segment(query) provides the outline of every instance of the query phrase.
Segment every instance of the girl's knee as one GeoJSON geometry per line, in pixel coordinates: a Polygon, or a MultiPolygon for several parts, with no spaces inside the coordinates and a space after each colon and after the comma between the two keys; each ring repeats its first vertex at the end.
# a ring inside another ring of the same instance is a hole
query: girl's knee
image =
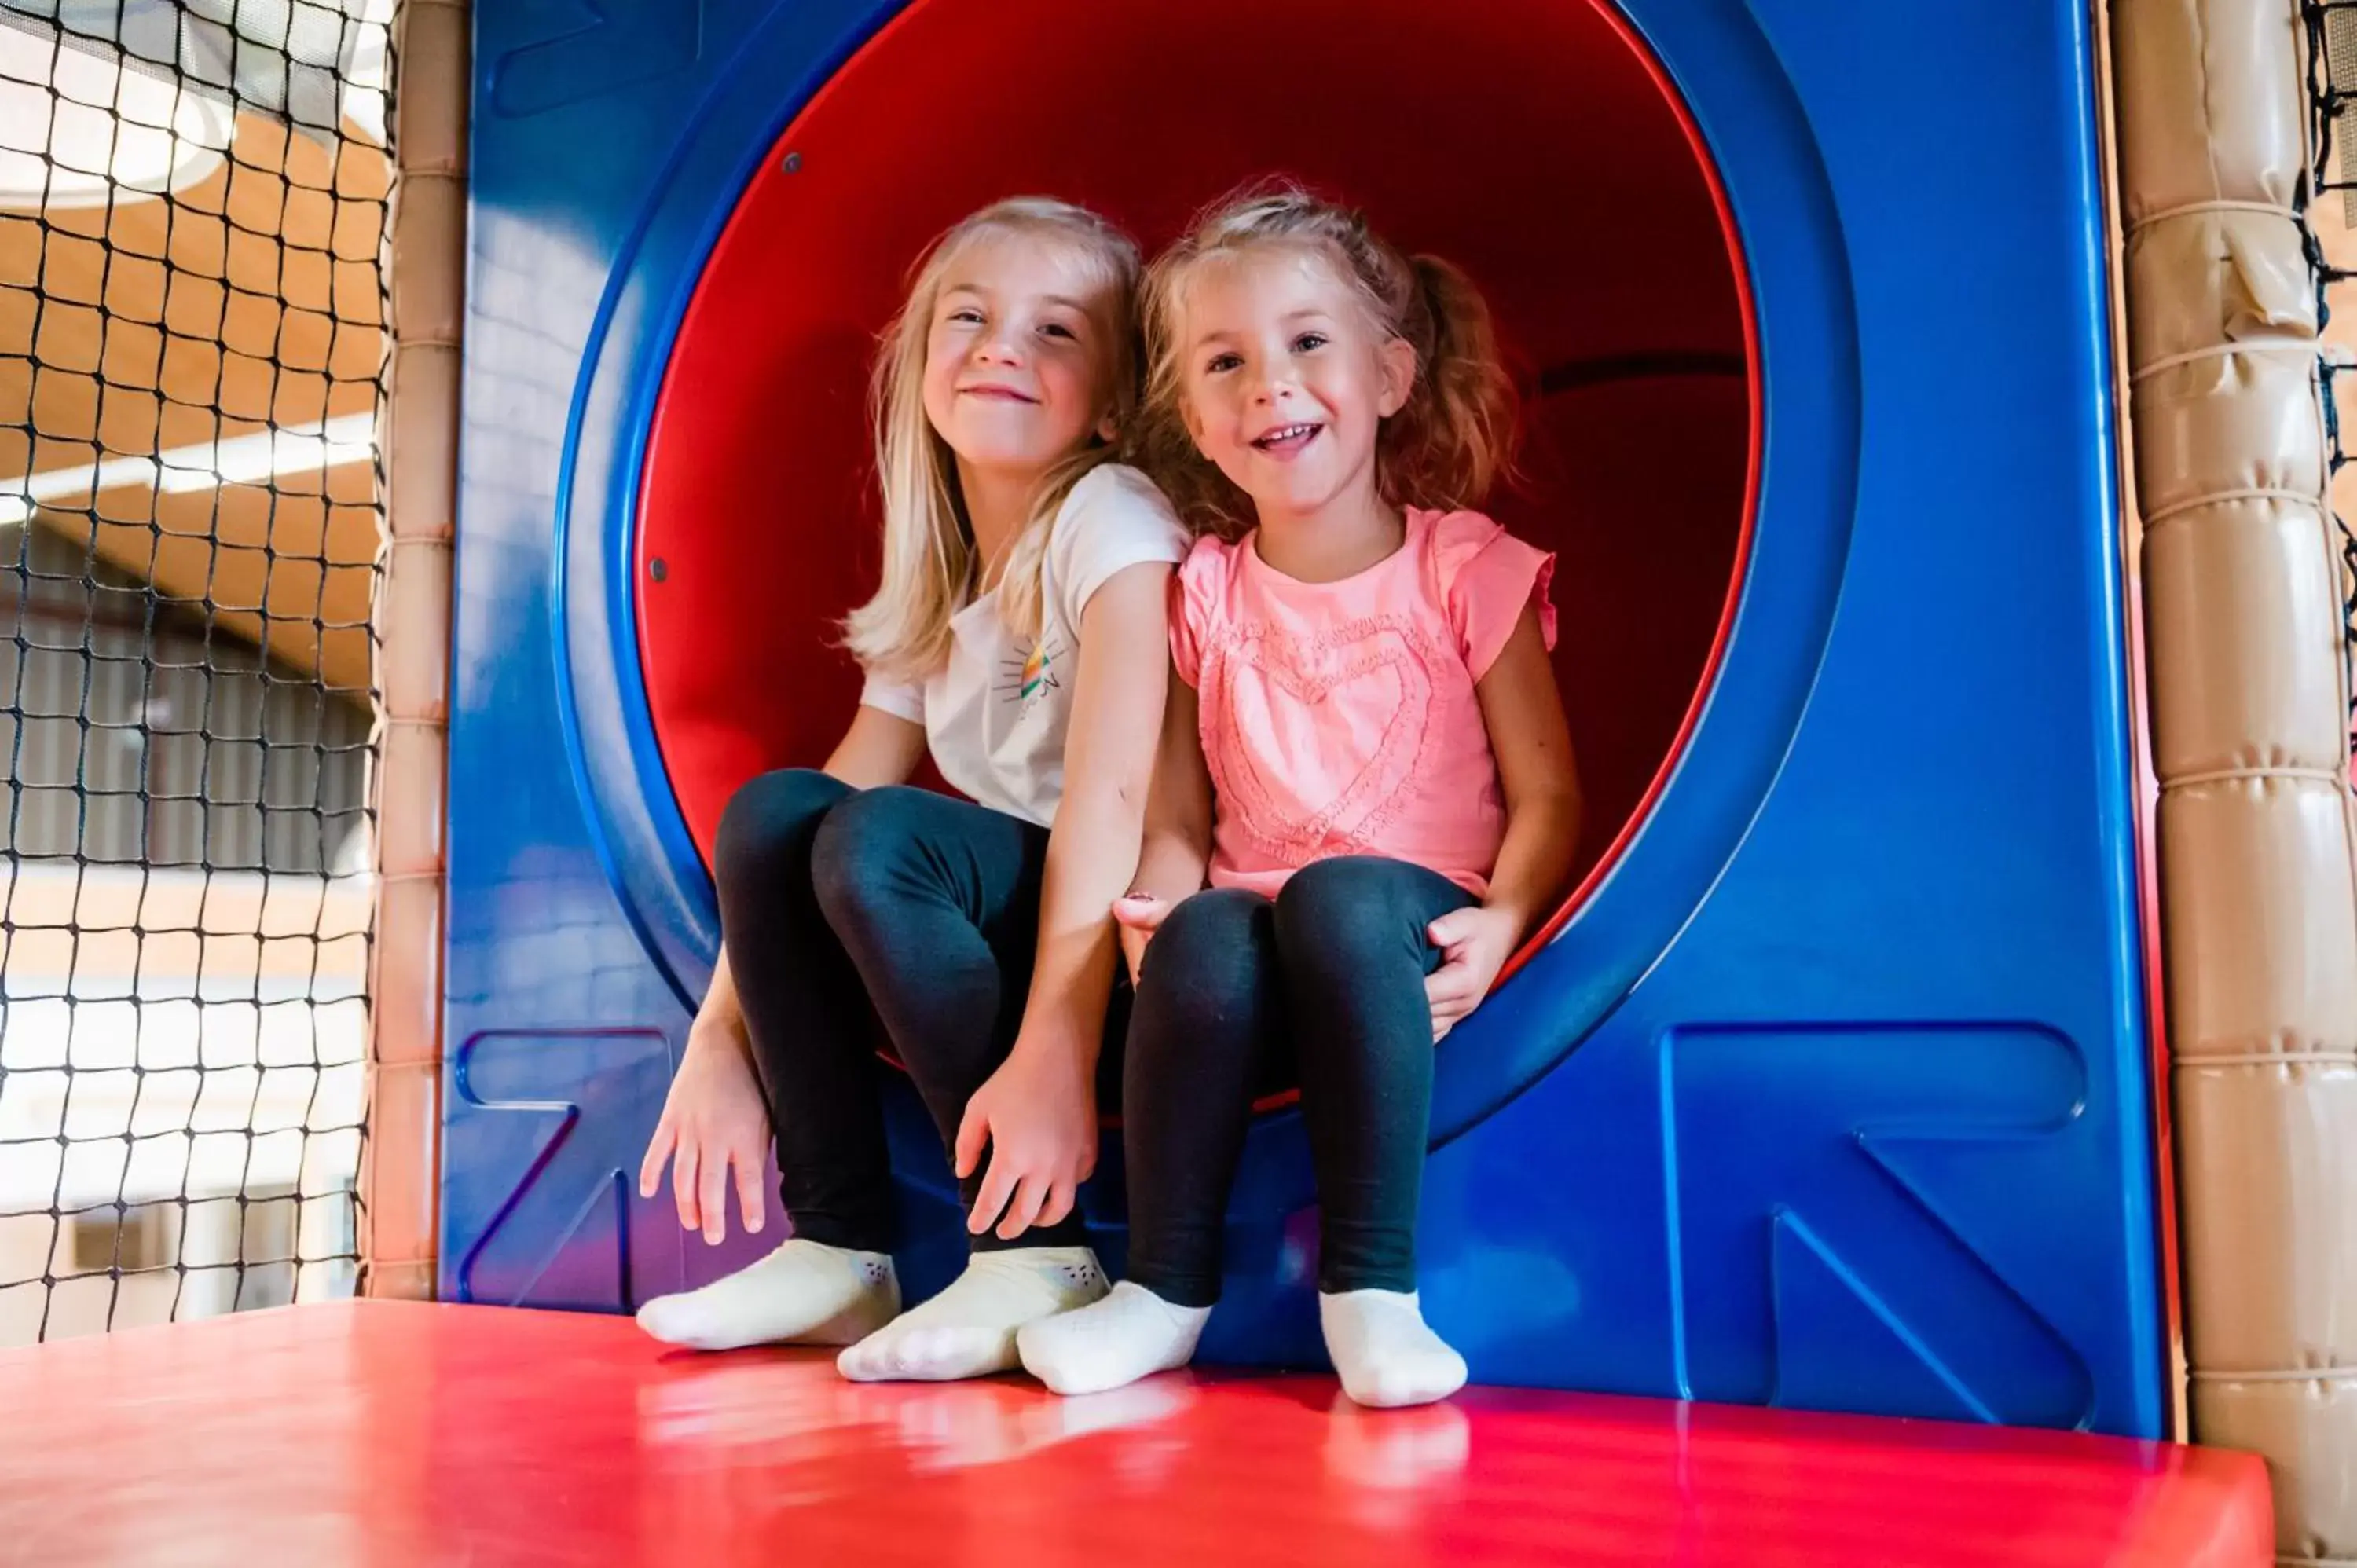
{"type": "Polygon", "coordinates": [[[810,855],[813,837],[824,818],[852,793],[846,785],[820,771],[797,768],[767,772],[749,780],[736,791],[725,809],[716,836],[714,851],[716,875],[751,886],[761,886],[791,871],[795,863],[810,855]]]}
{"type": "Polygon", "coordinates": [[[831,913],[866,908],[904,884],[909,868],[920,861],[922,838],[917,828],[925,802],[940,799],[909,786],[888,786],[852,793],[831,811],[820,825],[813,852],[813,879],[821,905],[831,913]]]}
{"type": "Polygon", "coordinates": [[[1431,875],[1405,863],[1379,856],[1339,856],[1313,863],[1291,875],[1276,899],[1276,929],[1292,961],[1294,953],[1362,956],[1402,948],[1420,953],[1427,944],[1425,930],[1431,916],[1416,885],[1431,875]]]}
{"type": "Polygon", "coordinates": [[[1264,980],[1263,964],[1274,946],[1269,926],[1271,907],[1265,898],[1240,889],[1213,889],[1195,894],[1174,908],[1147,946],[1133,1015],[1164,1026],[1187,1020],[1179,1032],[1191,1036],[1196,1029],[1257,1005],[1264,980]]]}
{"type": "Polygon", "coordinates": [[[1174,908],[1147,947],[1128,1036],[1128,1069],[1133,1084],[1172,1068],[1201,1063],[1207,1052],[1222,1057],[1231,1050],[1257,1048],[1256,1025],[1266,1001],[1269,902],[1257,895],[1235,888],[1198,892],[1174,908]]]}
{"type": "Polygon", "coordinates": [[[1269,918],[1268,900],[1243,889],[1228,888],[1200,891],[1175,905],[1146,949],[1146,972],[1162,984],[1196,985],[1249,961],[1260,934],[1256,929],[1269,918]]]}

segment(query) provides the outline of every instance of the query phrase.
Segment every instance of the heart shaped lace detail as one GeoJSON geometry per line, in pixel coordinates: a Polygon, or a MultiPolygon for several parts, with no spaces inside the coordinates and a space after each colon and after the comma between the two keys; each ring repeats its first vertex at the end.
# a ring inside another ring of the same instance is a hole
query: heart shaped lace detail
{"type": "Polygon", "coordinates": [[[1330,855],[1374,850],[1383,831],[1411,800],[1433,725],[1438,648],[1405,618],[1384,616],[1351,622],[1312,640],[1250,628],[1213,656],[1203,687],[1229,714],[1228,745],[1206,746],[1213,781],[1232,818],[1264,851],[1297,867],[1330,855]],[[1389,712],[1379,734],[1369,736],[1364,728],[1318,723],[1308,712],[1343,693],[1368,713],[1389,712]],[[1264,758],[1240,736],[1265,737],[1275,754],[1264,758]],[[1337,755],[1335,737],[1348,737],[1349,753],[1337,755]]]}

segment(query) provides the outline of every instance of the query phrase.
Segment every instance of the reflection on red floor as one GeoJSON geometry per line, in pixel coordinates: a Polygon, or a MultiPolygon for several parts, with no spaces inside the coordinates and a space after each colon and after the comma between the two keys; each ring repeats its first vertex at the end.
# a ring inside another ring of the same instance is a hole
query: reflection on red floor
{"type": "Polygon", "coordinates": [[[0,1561],[62,1564],[624,1564],[1076,1568],[1582,1564],[2263,1564],[2271,1561],[2266,1481],[2256,1459],[2150,1444],[1487,1390],[1423,1412],[1368,1412],[1340,1403],[1331,1379],[1165,1378],[1117,1393],[1062,1402],[1021,1380],[941,1386],[851,1386],[817,1353],[766,1350],[705,1358],[661,1350],[622,1319],[377,1302],[291,1308],[0,1353],[0,1561]]]}

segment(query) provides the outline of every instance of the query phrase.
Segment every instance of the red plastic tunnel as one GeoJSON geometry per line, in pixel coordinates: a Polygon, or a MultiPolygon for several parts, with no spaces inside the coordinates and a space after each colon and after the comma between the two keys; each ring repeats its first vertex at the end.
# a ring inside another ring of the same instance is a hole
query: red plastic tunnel
{"type": "Polygon", "coordinates": [[[1001,0],[991,6],[931,6],[918,0],[835,75],[771,150],[718,242],[680,331],[649,441],[638,540],[641,656],[654,726],[685,821],[706,854],[728,795],[758,770],[819,762],[849,718],[858,675],[832,640],[837,618],[872,586],[879,550],[862,392],[876,332],[897,306],[909,263],[929,240],[968,210],[1007,193],[1041,192],[1092,205],[1157,246],[1201,205],[1246,179],[1280,172],[1364,206],[1387,235],[1468,267],[1494,306],[1529,398],[1523,480],[1491,509],[1522,535],[1559,553],[1557,667],[1590,805],[1582,858],[1592,866],[1631,822],[1672,756],[1714,661],[1743,553],[1757,424],[1738,258],[1695,136],[1650,59],[1607,10],[1574,0],[1491,0],[1478,7],[1314,0],[1274,9],[1239,0],[1119,7],[1093,0],[1001,0]],[[1073,125],[1123,124],[1120,138],[1075,136],[1073,125]]]}

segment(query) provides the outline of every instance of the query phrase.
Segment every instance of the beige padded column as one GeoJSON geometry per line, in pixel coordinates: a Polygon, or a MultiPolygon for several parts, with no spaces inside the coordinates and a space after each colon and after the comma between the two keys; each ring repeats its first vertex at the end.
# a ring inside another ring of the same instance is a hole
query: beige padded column
{"type": "Polygon", "coordinates": [[[2256,1451],[2271,1461],[2282,1563],[2357,1561],[2357,922],[2338,537],[2326,508],[2315,286],[2295,203],[2308,163],[2301,25],[2294,0],[2110,0],[2124,218],[2130,408],[2154,763],[2160,781],[2158,837],[2191,1423],[2194,1441],[2256,1451]]]}
{"type": "Polygon", "coordinates": [[[396,32],[395,177],[389,237],[393,341],[386,426],[387,534],[375,617],[381,742],[376,791],[380,884],[373,965],[368,1144],[361,1186],[367,1220],[361,1249],[363,1287],[370,1294],[429,1299],[435,1289],[450,616],[466,231],[465,163],[469,80],[469,15],[465,0],[405,0],[396,32]]]}

